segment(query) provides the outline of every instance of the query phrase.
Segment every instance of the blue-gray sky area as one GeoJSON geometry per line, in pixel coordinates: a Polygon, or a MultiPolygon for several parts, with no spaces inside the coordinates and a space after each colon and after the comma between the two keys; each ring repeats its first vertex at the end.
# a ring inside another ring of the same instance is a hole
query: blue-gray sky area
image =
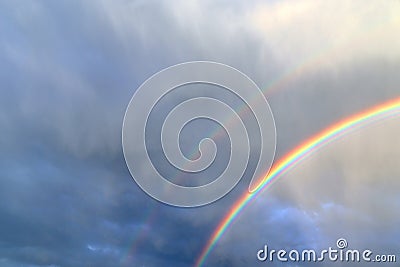
{"type": "MultiPolygon", "coordinates": [[[[187,61],[206,60],[227,64],[245,73],[263,90],[274,115],[277,133],[277,159],[314,134],[343,118],[400,96],[400,1],[210,1],[122,1],[0,1],[0,266],[66,266],[192,266],[218,223],[234,202],[246,189],[250,179],[244,179],[232,192],[213,204],[198,208],[176,208],[158,202],[143,192],[133,180],[124,161],[121,142],[121,129],[125,110],[136,88],[152,75],[166,67],[187,61]]],[[[257,261],[256,254],[265,244],[276,249],[324,249],[335,245],[337,238],[346,238],[351,248],[368,249],[384,254],[396,254],[400,261],[400,193],[400,117],[394,117],[364,127],[330,144],[282,177],[247,206],[217,243],[205,261],[204,266],[284,266],[277,262],[267,263],[257,261]]],[[[321,262],[314,266],[344,266],[339,263],[321,262]]],[[[308,266],[305,262],[300,265],[285,263],[289,266],[308,266]]]]}

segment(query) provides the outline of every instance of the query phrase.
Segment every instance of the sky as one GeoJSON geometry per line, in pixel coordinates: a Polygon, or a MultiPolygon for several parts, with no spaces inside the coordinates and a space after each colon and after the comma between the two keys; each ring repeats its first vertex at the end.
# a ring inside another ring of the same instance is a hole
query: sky
{"type": "MultiPolygon", "coordinates": [[[[188,61],[207,60],[227,64],[245,73],[262,89],[274,115],[277,133],[276,159],[280,158],[304,140],[343,118],[400,96],[400,1],[224,1],[6,1],[0,1],[0,175],[0,266],[193,266],[215,228],[231,206],[247,188],[250,178],[246,177],[226,196],[212,204],[197,208],[179,208],[166,205],[151,198],[139,188],[130,175],[122,154],[121,131],[125,110],[135,90],[152,75],[169,66],[188,61]]],[[[337,239],[345,237],[351,248],[369,249],[384,254],[399,254],[400,222],[400,171],[398,164],[400,157],[400,116],[361,128],[322,149],[280,178],[246,207],[217,243],[204,262],[204,266],[264,266],[256,258],[256,252],[266,244],[274,248],[323,249],[334,245],[337,239]]],[[[341,266],[317,262],[315,266],[341,266]]],[[[268,266],[282,266],[276,262],[268,266]]]]}

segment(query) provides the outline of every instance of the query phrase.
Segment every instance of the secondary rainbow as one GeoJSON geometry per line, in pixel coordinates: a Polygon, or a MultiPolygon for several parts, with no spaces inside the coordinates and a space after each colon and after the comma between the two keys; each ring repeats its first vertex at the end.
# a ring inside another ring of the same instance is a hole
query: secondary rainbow
{"type": "Polygon", "coordinates": [[[210,252],[227,229],[234,221],[238,215],[248,203],[256,197],[259,193],[267,188],[279,177],[293,168],[300,162],[326,145],[355,129],[373,122],[384,119],[400,115],[400,98],[394,99],[356,114],[336,123],[310,138],[285,155],[275,164],[267,175],[262,179],[254,193],[245,193],[235,202],[216,228],[202,251],[194,265],[198,267],[202,266],[210,252]]]}

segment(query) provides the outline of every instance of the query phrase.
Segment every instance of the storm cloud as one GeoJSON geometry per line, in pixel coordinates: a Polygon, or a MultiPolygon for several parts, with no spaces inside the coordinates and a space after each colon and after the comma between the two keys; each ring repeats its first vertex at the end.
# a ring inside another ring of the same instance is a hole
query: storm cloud
{"type": "MultiPolygon", "coordinates": [[[[277,158],[281,157],[300,142],[340,119],[400,95],[400,40],[396,35],[400,28],[398,1],[379,2],[375,1],[282,1],[124,1],[1,1],[0,6],[0,205],[0,266],[192,266],[213,230],[230,206],[247,187],[248,181],[243,181],[227,196],[211,205],[193,209],[184,209],[167,206],[148,197],[132,180],[123,158],[121,142],[121,128],[125,110],[136,88],[150,76],[168,66],[191,60],[208,60],[229,64],[250,76],[264,92],[274,113],[278,137],[277,158]]],[[[225,234],[205,262],[205,266],[252,266],[257,264],[256,252],[266,243],[277,248],[324,248],[334,245],[338,238],[346,237],[352,247],[367,248],[383,253],[395,253],[399,248],[399,204],[399,119],[394,118],[361,129],[329,146],[283,177],[245,209],[237,221],[225,234]]]]}

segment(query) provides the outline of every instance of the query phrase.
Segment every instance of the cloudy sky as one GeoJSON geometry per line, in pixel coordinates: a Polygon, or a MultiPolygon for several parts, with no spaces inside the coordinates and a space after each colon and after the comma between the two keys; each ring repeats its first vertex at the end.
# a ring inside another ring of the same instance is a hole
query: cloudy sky
{"type": "MultiPolygon", "coordinates": [[[[154,73],[174,64],[195,60],[210,60],[230,65],[247,74],[263,90],[274,114],[278,137],[276,159],[280,158],[302,141],[340,119],[400,96],[400,1],[207,1],[0,1],[0,192],[0,266],[192,266],[217,224],[249,183],[246,179],[223,199],[205,207],[187,209],[168,206],[149,197],[133,182],[124,160],[121,143],[121,129],[125,110],[136,88],[154,73]]],[[[256,252],[266,244],[277,249],[324,249],[335,244],[338,238],[345,237],[352,248],[369,249],[384,254],[396,254],[399,260],[400,241],[400,167],[400,116],[362,128],[329,145],[283,176],[245,209],[216,245],[205,262],[205,266],[264,266],[256,258],[256,252]]],[[[315,266],[331,266],[326,262],[315,266]]]]}

